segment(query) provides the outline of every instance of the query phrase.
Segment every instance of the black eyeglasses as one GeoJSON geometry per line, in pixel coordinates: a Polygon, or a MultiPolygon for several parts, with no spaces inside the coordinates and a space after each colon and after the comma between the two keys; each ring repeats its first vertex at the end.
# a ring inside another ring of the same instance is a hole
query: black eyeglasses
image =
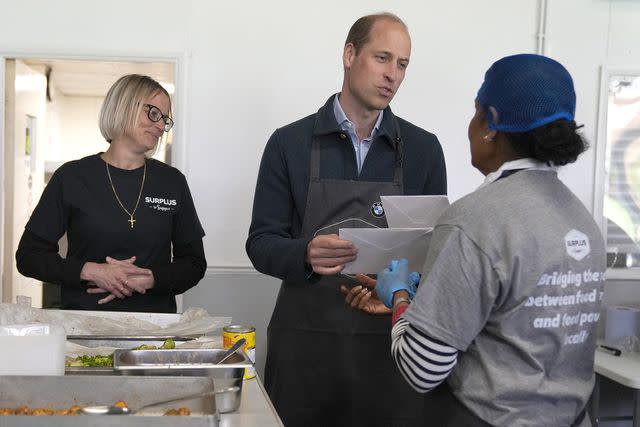
{"type": "Polygon", "coordinates": [[[150,104],[145,104],[144,107],[146,109],[148,117],[153,123],[163,120],[165,125],[164,127],[164,131],[167,132],[174,126],[174,122],[168,115],[164,115],[161,110],[157,107],[150,104]]]}

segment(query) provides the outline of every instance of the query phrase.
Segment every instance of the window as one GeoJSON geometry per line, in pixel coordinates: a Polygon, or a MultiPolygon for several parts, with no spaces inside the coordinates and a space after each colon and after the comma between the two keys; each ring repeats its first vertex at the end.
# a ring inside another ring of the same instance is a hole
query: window
{"type": "Polygon", "coordinates": [[[604,68],[603,72],[601,93],[600,118],[597,159],[598,165],[602,165],[604,159],[604,170],[599,166],[595,188],[601,190],[596,193],[596,204],[601,203],[601,212],[594,208],[596,218],[601,217],[607,250],[608,278],[640,278],[640,69],[634,70],[609,69],[604,68]]]}

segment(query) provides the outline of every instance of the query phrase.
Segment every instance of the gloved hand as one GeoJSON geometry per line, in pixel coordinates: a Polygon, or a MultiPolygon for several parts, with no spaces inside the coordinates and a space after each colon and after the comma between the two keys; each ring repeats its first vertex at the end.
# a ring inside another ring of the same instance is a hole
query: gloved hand
{"type": "Polygon", "coordinates": [[[397,292],[402,290],[407,291],[411,300],[415,295],[420,276],[417,272],[409,273],[408,262],[405,258],[400,260],[393,260],[389,263],[389,267],[380,272],[377,277],[377,282],[375,288],[377,295],[386,307],[392,308],[393,304],[393,295],[397,292]]]}

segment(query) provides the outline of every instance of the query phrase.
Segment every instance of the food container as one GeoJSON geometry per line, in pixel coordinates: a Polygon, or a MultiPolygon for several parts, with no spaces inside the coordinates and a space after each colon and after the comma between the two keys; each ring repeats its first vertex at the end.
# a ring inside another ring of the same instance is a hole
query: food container
{"type": "MultiPolygon", "coordinates": [[[[124,400],[130,408],[134,410],[147,404],[168,399],[215,390],[219,390],[217,384],[210,378],[160,377],[119,377],[67,376],[59,377],[13,376],[2,378],[0,382],[0,407],[15,408],[25,405],[31,408],[43,407],[57,409],[68,408],[74,405],[86,406],[93,405],[110,405],[119,400],[124,400]]],[[[216,402],[210,395],[185,401],[152,407],[130,416],[107,415],[57,416],[0,416],[0,425],[39,427],[84,427],[88,426],[157,427],[214,427],[219,425],[219,416],[216,410],[216,402]],[[188,407],[191,412],[191,416],[162,416],[169,408],[188,407]]]]}
{"type": "Polygon", "coordinates": [[[224,389],[234,386],[238,387],[238,391],[234,393],[226,393],[215,396],[219,413],[234,412],[240,406],[244,369],[253,366],[246,353],[238,351],[232,355],[222,364],[216,364],[225,354],[225,349],[176,349],[174,350],[115,350],[114,355],[114,370],[124,375],[161,376],[190,376],[209,377],[213,378],[217,389],[224,389]]]}
{"type": "MultiPolygon", "coordinates": [[[[239,325],[230,325],[223,328],[223,346],[227,349],[232,347],[239,339],[245,339],[245,343],[243,349],[250,359],[252,363],[255,363],[256,348],[256,331],[255,327],[239,325]]],[[[244,379],[254,378],[256,374],[255,366],[250,368],[245,369],[244,379]]]]}
{"type": "Polygon", "coordinates": [[[64,329],[58,325],[33,323],[35,324],[0,325],[0,375],[64,375],[65,369],[65,346],[66,338],[64,329]]]}

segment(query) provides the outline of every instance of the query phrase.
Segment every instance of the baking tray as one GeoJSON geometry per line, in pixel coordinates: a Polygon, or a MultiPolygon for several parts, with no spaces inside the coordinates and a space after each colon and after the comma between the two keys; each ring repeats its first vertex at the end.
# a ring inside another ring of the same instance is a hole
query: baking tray
{"type": "MultiPolygon", "coordinates": [[[[195,378],[175,377],[60,376],[2,376],[0,380],[0,407],[9,407],[13,408],[25,405],[31,408],[39,407],[66,408],[76,405],[99,405],[112,404],[119,400],[125,400],[132,409],[160,400],[203,392],[221,388],[215,379],[201,377],[195,378]]],[[[171,427],[215,427],[219,425],[219,413],[216,409],[217,397],[225,395],[219,395],[215,398],[210,396],[151,408],[134,415],[121,416],[117,415],[91,416],[10,416],[0,417],[0,425],[43,427],[69,426],[74,427],[94,426],[101,427],[105,426],[144,427],[152,426],[171,427]],[[187,406],[192,411],[192,416],[161,416],[167,409],[187,406]]]]}
{"type": "Polygon", "coordinates": [[[176,349],[174,350],[115,350],[114,355],[114,371],[129,376],[204,376],[214,378],[217,389],[224,389],[235,386],[239,389],[234,393],[227,393],[217,396],[218,410],[223,413],[236,411],[240,404],[243,380],[245,368],[254,366],[244,351],[237,351],[221,364],[216,364],[226,353],[226,349],[176,349]]]}

